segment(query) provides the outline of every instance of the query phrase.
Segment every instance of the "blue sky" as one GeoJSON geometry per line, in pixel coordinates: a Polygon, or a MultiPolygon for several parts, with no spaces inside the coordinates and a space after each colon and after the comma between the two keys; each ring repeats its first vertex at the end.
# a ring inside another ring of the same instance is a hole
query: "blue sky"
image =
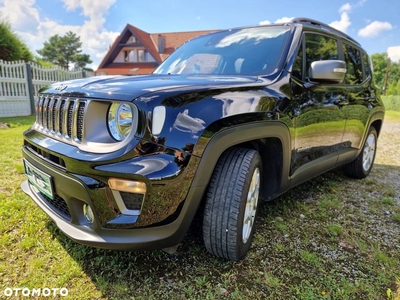
{"type": "Polygon", "coordinates": [[[294,17],[305,17],[319,20],[345,32],[360,42],[363,47],[368,53],[387,52],[393,61],[400,61],[400,0],[357,0],[351,1],[305,0],[301,1],[295,0],[189,0],[152,0],[148,1],[128,0],[0,0],[0,14],[9,20],[14,30],[28,45],[34,51],[43,47],[43,43],[56,33],[61,35],[70,30],[78,34],[83,42],[83,52],[90,54],[93,63],[91,67],[95,69],[116,37],[128,23],[150,33],[199,30],[208,29],[221,29],[279,21],[294,17]]]}

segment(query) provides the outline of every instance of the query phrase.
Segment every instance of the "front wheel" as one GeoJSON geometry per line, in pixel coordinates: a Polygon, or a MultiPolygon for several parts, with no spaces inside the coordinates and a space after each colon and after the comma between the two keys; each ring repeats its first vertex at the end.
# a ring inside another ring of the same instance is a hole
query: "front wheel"
{"type": "Polygon", "coordinates": [[[369,130],[361,152],[355,160],[348,164],[345,168],[346,174],[351,177],[355,178],[360,179],[364,178],[368,176],[372,169],[376,153],[377,147],[377,133],[375,128],[371,126],[369,130]]]}
{"type": "Polygon", "coordinates": [[[217,256],[232,260],[240,260],[246,255],[251,245],[255,224],[259,201],[259,194],[262,172],[262,164],[260,156],[258,152],[251,149],[235,147],[227,150],[218,161],[211,179],[207,193],[203,219],[203,238],[207,250],[217,256]]]}

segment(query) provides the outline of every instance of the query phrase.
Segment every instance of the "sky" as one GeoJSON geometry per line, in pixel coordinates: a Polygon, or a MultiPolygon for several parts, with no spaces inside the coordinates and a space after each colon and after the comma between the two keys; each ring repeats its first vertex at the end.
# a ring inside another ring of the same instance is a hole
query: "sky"
{"type": "Polygon", "coordinates": [[[43,43],[56,34],[63,35],[70,30],[81,37],[83,53],[89,54],[94,63],[88,66],[96,70],[109,47],[128,23],[149,33],[222,29],[261,24],[275,23],[295,17],[304,17],[314,19],[330,25],[346,33],[358,41],[369,54],[387,52],[392,61],[400,61],[400,0],[392,0],[282,0],[151,0],[147,1],[129,0],[0,0],[0,15],[11,23],[12,28],[37,56],[36,50],[43,48],[43,43]]]}

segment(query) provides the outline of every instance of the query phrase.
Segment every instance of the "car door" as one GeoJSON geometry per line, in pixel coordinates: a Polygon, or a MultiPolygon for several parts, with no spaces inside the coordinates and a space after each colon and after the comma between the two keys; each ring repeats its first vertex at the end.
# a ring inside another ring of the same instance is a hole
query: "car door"
{"type": "MultiPolygon", "coordinates": [[[[346,63],[346,75],[343,83],[346,87],[346,105],[343,109],[346,120],[345,130],[344,132],[343,141],[349,145],[349,150],[353,149],[355,151],[361,147],[364,134],[367,129],[366,128],[371,109],[373,109],[375,100],[375,96],[371,87],[371,70],[367,56],[364,53],[364,58],[361,50],[344,42],[342,45],[344,59],[346,63]]],[[[348,157],[354,158],[354,155],[350,152],[341,155],[340,162],[343,160],[348,160],[348,157]]]]}
{"type": "MultiPolygon", "coordinates": [[[[303,84],[301,85],[297,84],[292,91],[292,110],[294,129],[294,144],[292,148],[291,173],[293,185],[305,180],[304,178],[314,176],[333,167],[336,163],[338,150],[345,146],[342,143],[343,134],[345,126],[345,120],[343,111],[343,107],[345,100],[345,86],[333,83],[319,83],[312,85],[303,84]]],[[[292,76],[297,76],[303,83],[309,81],[309,70],[312,62],[322,60],[335,60],[339,59],[338,43],[337,39],[318,33],[305,33],[303,36],[302,46],[298,54],[292,70],[292,76]]]]}

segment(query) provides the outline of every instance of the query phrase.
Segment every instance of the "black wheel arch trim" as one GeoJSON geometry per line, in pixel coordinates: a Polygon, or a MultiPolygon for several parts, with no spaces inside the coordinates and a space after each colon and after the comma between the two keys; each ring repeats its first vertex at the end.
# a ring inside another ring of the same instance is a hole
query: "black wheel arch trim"
{"type": "Polygon", "coordinates": [[[380,135],[380,134],[384,119],[384,111],[377,111],[373,113],[372,113],[365,128],[365,132],[364,132],[362,141],[361,146],[358,150],[357,153],[358,153],[357,156],[362,151],[363,147],[364,144],[367,138],[370,127],[374,125],[372,124],[378,121],[381,122],[381,127],[379,128],[374,127],[376,128],[378,139],[380,135]]]}
{"type": "Polygon", "coordinates": [[[289,186],[289,175],[291,140],[289,130],[286,124],[278,121],[258,122],[234,127],[221,131],[212,137],[208,143],[203,153],[202,158],[198,166],[184,204],[177,220],[181,224],[175,233],[176,240],[182,240],[197,212],[217,162],[224,151],[233,146],[254,140],[266,138],[278,138],[282,144],[283,155],[282,176],[280,190],[286,190],[289,186]]]}

